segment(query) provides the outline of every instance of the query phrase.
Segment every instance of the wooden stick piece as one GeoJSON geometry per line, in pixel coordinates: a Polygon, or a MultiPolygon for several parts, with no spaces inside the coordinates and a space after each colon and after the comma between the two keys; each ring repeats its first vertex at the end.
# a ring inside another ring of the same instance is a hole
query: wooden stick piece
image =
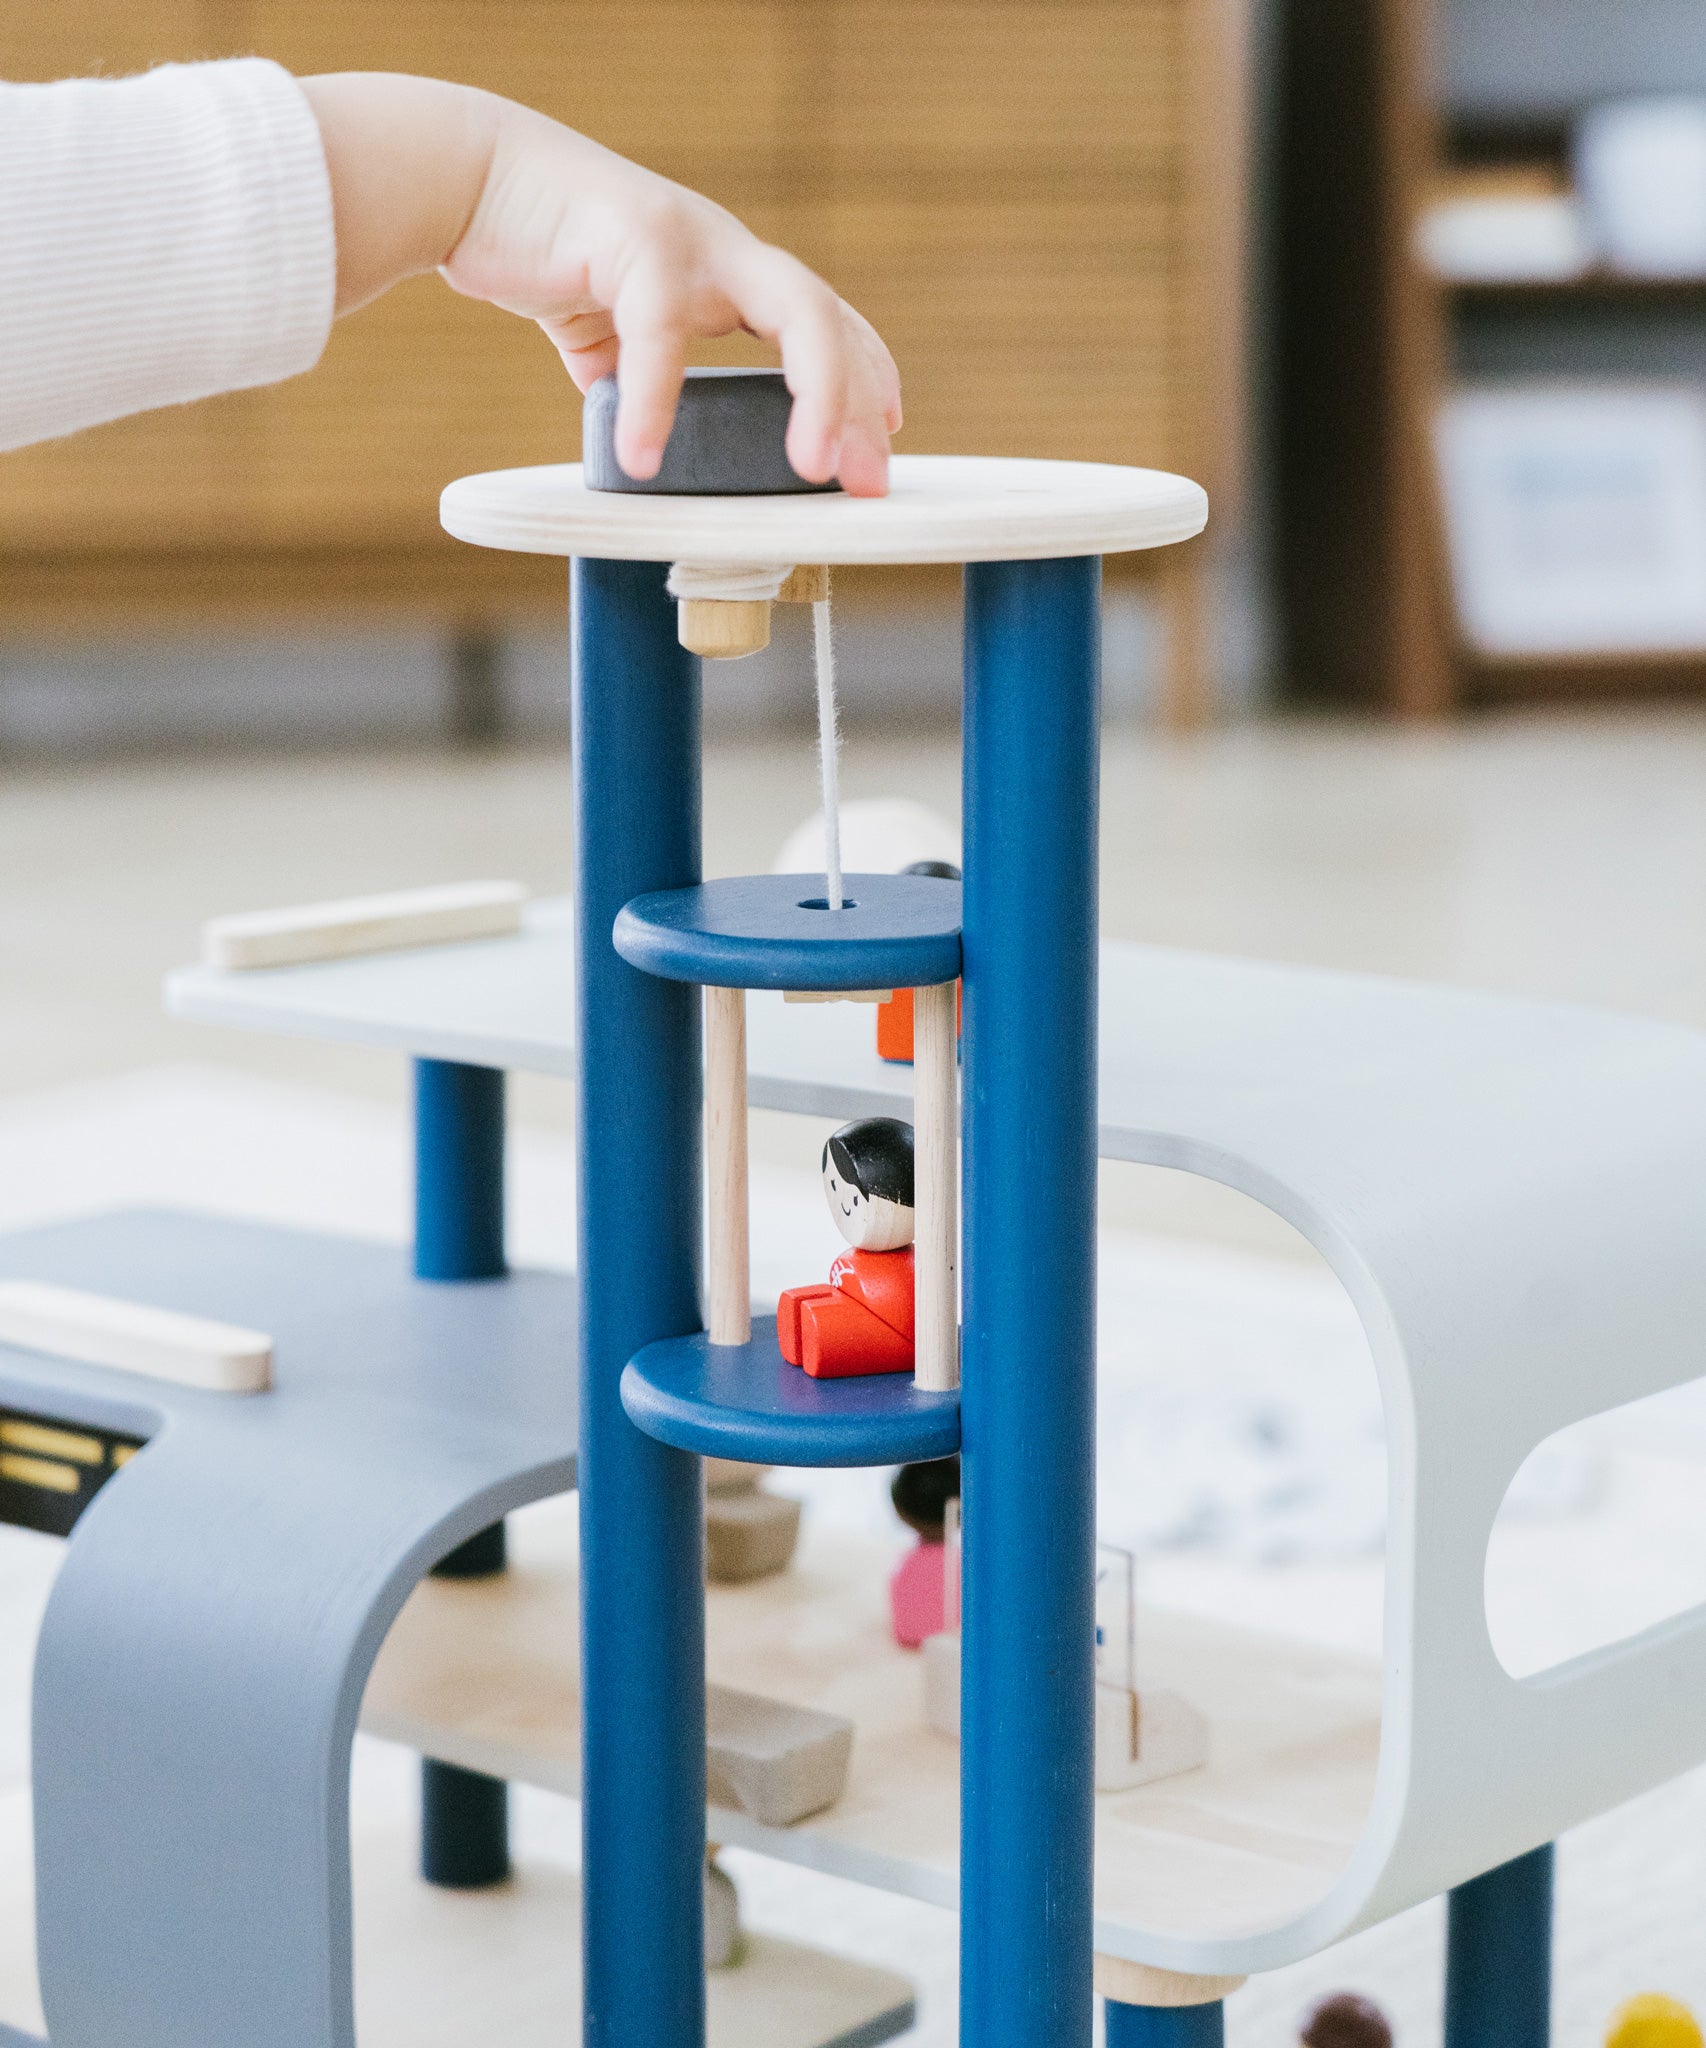
{"type": "Polygon", "coordinates": [[[203,929],[203,958],[209,966],[230,970],[259,969],[345,958],[394,949],[434,946],[510,934],[520,929],[526,887],[512,880],[444,885],[261,911],[230,914],[208,920],[203,929]]]}
{"type": "Polygon", "coordinates": [[[745,1345],[751,1337],[747,1107],[746,998],[743,988],[705,987],[705,1068],[709,1230],[709,1338],[716,1345],[745,1345]]]}
{"type": "Polygon", "coordinates": [[[945,1391],[957,1387],[960,1379],[957,1280],[958,1221],[956,983],[949,982],[915,991],[916,1384],[922,1390],[945,1391]]]}
{"type": "Polygon", "coordinates": [[[266,1333],[174,1311],[45,1283],[16,1279],[0,1282],[0,1343],[173,1382],[214,1393],[246,1394],[264,1391],[271,1386],[273,1345],[266,1333]]]}

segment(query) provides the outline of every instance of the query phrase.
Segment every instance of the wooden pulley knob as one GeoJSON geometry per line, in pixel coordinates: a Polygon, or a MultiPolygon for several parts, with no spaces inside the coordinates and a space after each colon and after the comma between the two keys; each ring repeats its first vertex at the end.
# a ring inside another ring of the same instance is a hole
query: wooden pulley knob
{"type": "Polygon", "coordinates": [[[678,639],[682,646],[706,659],[734,659],[762,651],[770,642],[771,604],[769,600],[685,598],[678,601],[678,639]]]}

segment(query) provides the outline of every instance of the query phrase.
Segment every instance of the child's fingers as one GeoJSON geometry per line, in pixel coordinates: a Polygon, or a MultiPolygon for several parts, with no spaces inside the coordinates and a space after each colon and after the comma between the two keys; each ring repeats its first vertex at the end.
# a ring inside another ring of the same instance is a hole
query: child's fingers
{"type": "Polygon", "coordinates": [[[779,347],[794,405],[786,446],[791,464],[808,481],[825,481],[835,475],[856,494],[879,494],[886,486],[887,432],[890,418],[899,423],[898,373],[875,332],[816,275],[786,253],[755,241],[743,244],[728,264],[725,287],[746,324],[779,347]]]}
{"type": "Polygon", "coordinates": [[[859,334],[868,360],[874,367],[885,426],[891,434],[899,431],[903,423],[903,414],[899,373],[891,354],[873,326],[854,308],[843,303],[844,312],[859,334]]]}
{"type": "Polygon", "coordinates": [[[642,274],[631,279],[618,294],[613,316],[618,342],[619,403],[615,431],[615,452],[622,469],[636,479],[648,479],[658,473],[684,379],[687,331],[677,295],[660,280],[642,274]]]}
{"type": "Polygon", "coordinates": [[[575,385],[584,394],[603,376],[617,370],[618,344],[614,322],[609,312],[601,309],[583,314],[541,318],[539,324],[556,347],[575,385]]]}

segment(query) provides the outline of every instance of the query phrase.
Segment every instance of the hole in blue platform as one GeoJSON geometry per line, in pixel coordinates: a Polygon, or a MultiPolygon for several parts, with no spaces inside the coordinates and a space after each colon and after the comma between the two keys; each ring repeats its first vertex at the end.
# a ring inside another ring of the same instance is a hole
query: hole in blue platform
{"type": "MultiPolygon", "coordinates": [[[[830,908],[826,896],[800,900],[797,907],[809,910],[826,911],[830,908]]],[[[841,907],[844,910],[853,910],[859,907],[854,899],[844,897],[841,907]]]]}

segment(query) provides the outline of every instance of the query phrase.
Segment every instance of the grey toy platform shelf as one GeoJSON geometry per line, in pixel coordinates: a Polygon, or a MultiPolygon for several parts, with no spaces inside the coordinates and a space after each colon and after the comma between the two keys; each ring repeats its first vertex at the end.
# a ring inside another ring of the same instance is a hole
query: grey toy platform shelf
{"type": "Polygon", "coordinates": [[[347,1800],[350,1749],[364,1677],[394,1617],[424,1571],[512,1508],[574,1485],[577,1429],[572,1377],[560,1368],[575,1339],[574,1283],[536,1272],[451,1287],[413,1279],[407,1251],[322,1235],[145,1212],[10,1234],[0,1240],[0,1272],[263,1329],[274,1339],[274,1390],[246,1396],[209,1393],[0,1346],[0,1404],[47,1420],[131,1434],[145,1445],[95,1496],[66,1551],[37,1645],[32,1723],[41,1984],[57,2048],[305,2048],[352,2041],[347,1800]]]}
{"type": "MultiPolygon", "coordinates": [[[[533,1857],[502,1888],[452,1892],[422,1884],[414,1867],[414,1829],[363,1817],[354,1827],[356,2014],[361,2048],[468,2048],[476,2041],[501,2043],[503,2048],[577,2048],[579,2037],[579,1947],[564,1934],[579,1919],[579,1883],[573,1871],[554,1861],[533,1857]]],[[[894,1974],[763,1934],[750,1933],[739,1961],[708,1976],[708,2048],[871,2048],[907,2030],[915,2018],[910,1984],[894,1974]]],[[[33,2038],[43,2026],[30,1942],[29,1803],[23,1792],[0,1796],[0,2045],[8,2024],[33,2038]]]]}
{"type": "MultiPolygon", "coordinates": [[[[1125,1796],[1176,1816],[1182,1841],[1148,1861],[1135,1851],[1131,1889],[1100,1909],[1097,1948],[1132,1962],[1209,1978],[1276,1966],[1420,1899],[1479,1875],[1701,1759],[1706,1729],[1688,1703],[1706,1688],[1706,1615],[1687,1615],[1530,1684],[1508,1677],[1488,1644],[1482,1592],[1486,1542],[1508,1483],[1531,1449],[1567,1423],[1696,1376],[1706,1288],[1693,1220],[1706,1210],[1706,1039],[1678,1027],[1572,1007],[1107,943],[1101,954],[1100,1148],[1104,1156],[1178,1168],[1231,1184],[1290,1220],[1337,1271],[1366,1329],[1386,1405],[1388,1441],[1387,1649],[1372,1786],[1354,1773],[1320,1786],[1321,1864],[1282,1899],[1277,1885],[1237,1923],[1211,1899],[1192,1925],[1181,1925],[1173,1878],[1213,1830],[1190,1818],[1184,1779],[1125,1796]]],[[[186,969],[169,984],[170,1007],[185,1016],[565,1076],[571,1071],[573,985],[568,904],[533,906],[519,935],[465,947],[243,976],[186,969]]],[[[840,1117],[905,1111],[912,1075],[877,1058],[869,1012],[849,1006],[798,1008],[761,992],[749,998],[749,1095],[758,1106],[840,1117]]],[[[922,1852],[882,1881],[910,1891],[941,1881],[922,1852]]],[[[814,1838],[859,1824],[853,1795],[809,1826],[814,1838]]],[[[1354,1747],[1373,1739],[1367,1699],[1336,1726],[1354,1747]]],[[[474,1727],[447,1713],[440,1741],[463,1761],[474,1727]]],[[[830,1613],[850,1588],[817,1579],[830,1613]]],[[[1235,1654],[1264,1671],[1262,1644],[1248,1640],[1235,1654]]],[[[875,1739],[861,1718],[853,1771],[875,1739]]],[[[739,1589],[715,1589],[712,1612],[723,1614],[739,1589]]],[[[1211,1712],[1226,1687],[1204,1674],[1211,1712]]],[[[422,1609],[460,1589],[428,1587],[422,1609]]]]}

